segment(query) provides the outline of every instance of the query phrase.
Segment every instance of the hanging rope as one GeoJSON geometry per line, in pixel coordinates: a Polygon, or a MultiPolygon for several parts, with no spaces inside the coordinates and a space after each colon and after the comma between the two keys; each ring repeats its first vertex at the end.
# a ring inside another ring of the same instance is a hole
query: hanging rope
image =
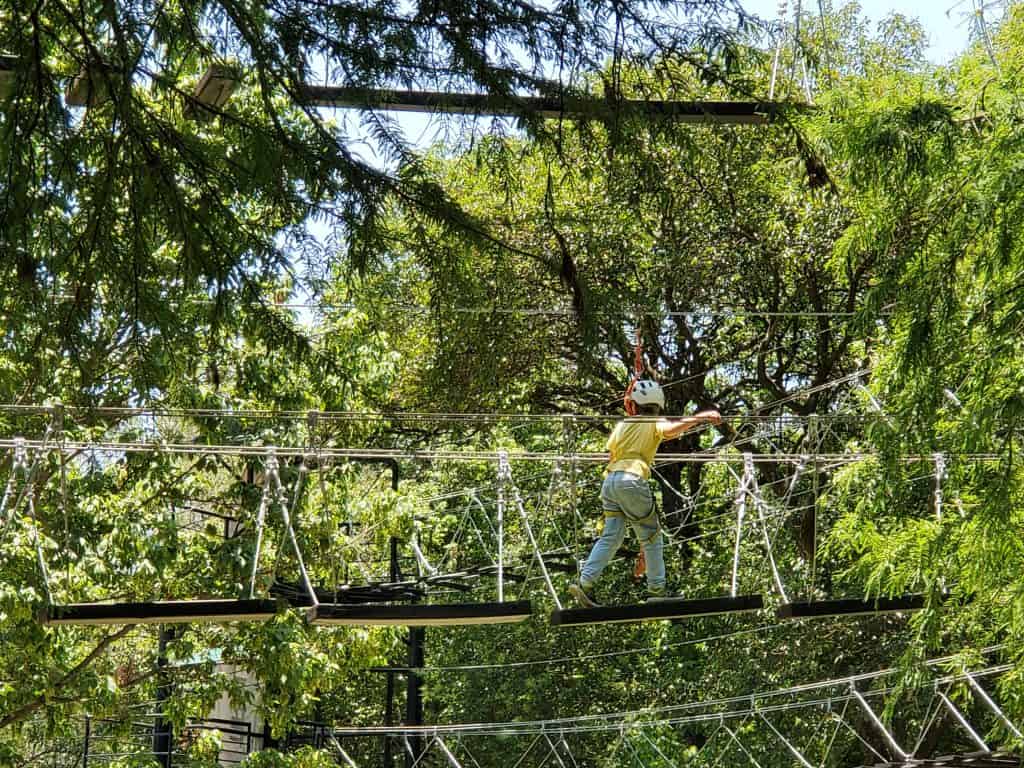
{"type": "Polygon", "coordinates": [[[271,484],[269,468],[265,474],[263,488],[256,521],[256,541],[254,547],[254,551],[249,590],[249,599],[254,598],[259,563],[265,525],[265,519],[271,496],[271,484]]]}
{"type": "Polygon", "coordinates": [[[66,453],[64,449],[64,406],[59,402],[54,405],[53,414],[53,420],[58,436],[60,496],[60,505],[63,521],[63,540],[66,550],[66,568],[64,585],[65,589],[70,589],[72,578],[72,560],[70,548],[70,525],[68,507],[66,453]]]}
{"type": "Polygon", "coordinates": [[[6,525],[6,511],[13,496],[19,475],[24,473],[25,467],[25,446],[23,438],[16,438],[13,454],[11,470],[9,474],[2,498],[0,498],[0,520],[6,525]]]}
{"type": "Polygon", "coordinates": [[[418,543],[416,533],[410,541],[410,545],[417,563],[418,571],[418,575],[421,579],[424,573],[433,576],[438,574],[438,569],[429,562],[418,543]]]}
{"type": "Polygon", "coordinates": [[[773,555],[773,548],[764,511],[765,504],[759,488],[751,454],[744,454],[745,470],[744,477],[748,478],[745,486],[753,501],[763,535],[772,575],[777,589],[784,602],[789,602],[782,579],[773,555]]]}
{"type": "Polygon", "coordinates": [[[514,482],[508,456],[505,451],[499,451],[499,464],[498,471],[503,483],[507,484],[510,490],[515,504],[520,514],[536,560],[542,573],[547,588],[558,610],[562,610],[562,604],[558,594],[553,585],[545,562],[532,529],[520,492],[514,482]]]}
{"type": "Polygon", "coordinates": [[[947,476],[945,455],[941,453],[934,453],[935,473],[934,503],[936,518],[941,525],[943,518],[943,481],[947,476]]]}
{"type": "MultiPolygon", "coordinates": [[[[507,462],[502,455],[499,459],[497,494],[497,517],[499,529],[502,529],[506,504],[505,499],[505,485],[510,473],[506,471],[507,462]]],[[[499,603],[504,601],[504,561],[503,536],[498,536],[497,567],[497,593],[499,603]]],[[[476,494],[471,497],[476,499],[476,494]]]]}
{"type": "Polygon", "coordinates": [[[287,501],[285,491],[279,475],[279,466],[275,448],[270,446],[267,450],[266,469],[268,482],[273,484],[274,500],[281,514],[286,532],[296,557],[303,585],[307,592],[314,608],[320,604],[307,571],[292,522],[297,510],[308,468],[305,458],[303,458],[295,484],[291,504],[287,501]]]}
{"type": "Polygon", "coordinates": [[[42,544],[42,538],[39,531],[39,525],[35,509],[35,491],[34,484],[29,483],[26,501],[31,528],[33,542],[36,552],[37,561],[41,575],[48,605],[53,606],[52,592],[50,586],[50,579],[42,544]]]}
{"type": "Polygon", "coordinates": [[[636,334],[633,374],[625,392],[623,398],[624,409],[628,415],[634,416],[639,412],[635,403],[631,398],[631,395],[636,384],[642,377],[643,369],[643,349],[641,333],[638,327],[636,334]]]}
{"type": "Polygon", "coordinates": [[[744,473],[739,485],[735,503],[737,511],[736,534],[735,538],[730,595],[736,598],[738,586],[738,576],[741,540],[743,524],[746,513],[747,493],[749,482],[749,473],[745,467],[744,473]]]}

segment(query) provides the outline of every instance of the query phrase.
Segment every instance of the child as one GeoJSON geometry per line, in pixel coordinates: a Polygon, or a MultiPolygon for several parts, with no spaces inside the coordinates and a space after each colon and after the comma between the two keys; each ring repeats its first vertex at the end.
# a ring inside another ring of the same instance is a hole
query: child
{"type": "Polygon", "coordinates": [[[664,393],[658,383],[650,380],[639,380],[629,396],[637,406],[638,414],[617,423],[607,443],[610,457],[601,491],[602,506],[604,510],[604,529],[582,569],[580,581],[568,587],[570,594],[580,603],[588,607],[597,607],[593,592],[595,582],[623,542],[628,521],[643,547],[645,557],[648,600],[671,599],[667,596],[662,536],[652,494],[648,483],[651,465],[658,446],[664,440],[671,440],[705,424],[720,425],[721,417],[717,410],[702,411],[693,416],[675,420],[658,418],[665,404],[664,393]]]}

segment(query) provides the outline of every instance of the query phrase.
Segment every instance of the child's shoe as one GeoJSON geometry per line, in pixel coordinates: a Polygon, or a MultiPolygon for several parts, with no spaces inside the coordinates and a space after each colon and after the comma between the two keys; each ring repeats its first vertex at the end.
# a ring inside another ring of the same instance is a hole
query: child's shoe
{"type": "Polygon", "coordinates": [[[585,607],[592,608],[600,607],[600,605],[595,599],[593,593],[593,585],[584,585],[581,581],[570,585],[568,588],[570,595],[580,604],[585,607]]]}

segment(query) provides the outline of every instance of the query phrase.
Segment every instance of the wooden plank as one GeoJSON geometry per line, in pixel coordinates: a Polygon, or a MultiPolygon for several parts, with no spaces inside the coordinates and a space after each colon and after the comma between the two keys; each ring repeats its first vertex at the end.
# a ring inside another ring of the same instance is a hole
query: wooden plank
{"type": "Polygon", "coordinates": [[[784,111],[799,111],[807,109],[807,105],[785,102],[731,101],[683,101],[626,99],[616,102],[594,97],[568,96],[563,98],[542,96],[507,96],[473,93],[451,93],[431,91],[395,91],[346,87],[305,85],[300,94],[305,104],[322,107],[376,109],[401,112],[461,114],[470,115],[535,115],[545,119],[592,120],[606,120],[613,116],[635,115],[650,119],[662,119],[685,123],[758,125],[770,122],[784,111]]]}
{"type": "Polygon", "coordinates": [[[528,601],[508,602],[443,604],[410,604],[404,605],[382,604],[339,604],[323,603],[308,610],[307,619],[310,623],[320,625],[363,625],[438,626],[451,626],[521,622],[532,614],[532,604],[528,601]]]}
{"type": "Polygon", "coordinates": [[[894,597],[882,597],[875,599],[856,598],[814,601],[794,602],[782,604],[776,611],[776,618],[784,620],[806,618],[819,618],[899,613],[921,610],[924,606],[924,596],[920,594],[910,594],[894,597]]]}
{"type": "Polygon", "coordinates": [[[682,619],[761,610],[764,606],[763,595],[755,594],[732,597],[724,597],[705,599],[687,599],[655,601],[637,604],[565,609],[551,613],[551,624],[558,626],[566,626],[682,619]]]}
{"type": "Polygon", "coordinates": [[[49,606],[39,612],[39,621],[46,625],[110,625],[196,623],[224,623],[238,621],[261,621],[269,619],[277,614],[278,604],[276,600],[253,599],[249,600],[199,600],[111,603],[81,603],[49,606]]]}
{"type": "Polygon", "coordinates": [[[225,106],[236,89],[240,81],[240,74],[236,67],[222,64],[213,64],[206,70],[194,89],[193,96],[196,101],[186,103],[186,116],[197,119],[211,118],[225,106]]]}

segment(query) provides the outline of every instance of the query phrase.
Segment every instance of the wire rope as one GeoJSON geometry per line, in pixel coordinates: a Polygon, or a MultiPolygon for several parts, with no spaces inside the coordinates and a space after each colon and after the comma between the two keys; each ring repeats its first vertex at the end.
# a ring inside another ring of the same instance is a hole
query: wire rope
{"type": "MultiPolygon", "coordinates": [[[[67,441],[65,450],[117,453],[161,453],[173,455],[263,456],[267,446],[251,445],[207,444],[98,441],[67,441]]],[[[336,448],[323,449],[322,455],[328,458],[348,458],[469,461],[476,462],[496,461],[501,452],[489,450],[460,451],[438,450],[419,450],[384,448],[336,448]]],[[[756,463],[776,464],[782,462],[794,463],[805,457],[836,462],[849,463],[880,457],[879,453],[870,450],[842,453],[807,454],[803,453],[769,454],[755,454],[752,460],[756,463]]],[[[570,456],[558,451],[520,451],[507,453],[509,461],[536,461],[545,462],[575,460],[593,464],[607,462],[607,452],[578,452],[570,456]]],[[[743,455],[704,451],[688,453],[662,453],[661,458],[666,461],[709,464],[742,464],[743,455]]],[[[945,456],[972,461],[1003,461],[1005,456],[998,453],[947,452],[945,456]]],[[[276,446],[278,457],[301,458],[309,453],[302,447],[276,446]]],[[[905,463],[933,462],[933,454],[907,454],[897,459],[905,463]]],[[[24,443],[27,448],[42,449],[45,444],[40,440],[25,439],[24,443]]],[[[0,438],[0,449],[14,447],[16,439],[0,438]]]]}
{"type": "Polygon", "coordinates": [[[541,666],[550,666],[613,658],[685,647],[741,637],[780,627],[780,624],[765,624],[757,627],[654,646],[590,654],[577,655],[535,660],[500,663],[438,666],[427,666],[418,668],[400,667],[390,668],[396,671],[414,671],[418,673],[437,673],[491,671],[509,669],[520,669],[541,666]]]}
{"type": "MultiPolygon", "coordinates": [[[[338,735],[428,734],[525,735],[555,731],[578,733],[617,730],[627,723],[633,727],[649,727],[716,722],[750,716],[760,713],[778,713],[832,705],[838,702],[847,702],[858,695],[865,698],[884,696],[899,690],[895,685],[859,692],[851,692],[773,704],[753,704],[758,700],[791,697],[804,693],[819,692],[839,688],[846,688],[859,681],[875,680],[893,674],[896,670],[887,669],[785,688],[711,700],[635,710],[528,721],[512,721],[500,723],[471,723],[418,726],[338,728],[333,732],[338,735]],[[726,708],[746,704],[746,708],[726,708]],[[678,714],[696,710],[698,714],[678,714]],[[659,719],[639,720],[651,716],[659,719]]],[[[950,674],[919,684],[915,689],[933,685],[1004,673],[1013,669],[1012,664],[1002,664],[968,672],[950,674]]],[[[934,666],[942,660],[927,661],[926,666],[934,666]]]]}

